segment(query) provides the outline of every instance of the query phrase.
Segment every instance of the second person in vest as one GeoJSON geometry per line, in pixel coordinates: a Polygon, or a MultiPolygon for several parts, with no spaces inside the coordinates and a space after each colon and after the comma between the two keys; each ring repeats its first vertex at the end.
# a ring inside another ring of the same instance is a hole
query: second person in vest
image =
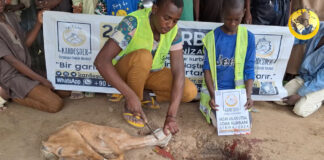
{"type": "Polygon", "coordinates": [[[216,106],[214,90],[237,89],[245,88],[247,93],[247,102],[244,106],[248,109],[253,106],[253,102],[251,98],[253,82],[255,75],[254,71],[255,53],[255,39],[253,34],[244,27],[239,25],[241,22],[244,15],[244,0],[227,0],[223,2],[223,9],[222,13],[224,18],[224,25],[213,30],[207,34],[203,40],[205,57],[203,69],[204,71],[204,82],[201,91],[201,95],[200,108],[205,115],[209,123],[210,121],[211,108],[217,111],[217,104],[216,106]]]}
{"type": "Polygon", "coordinates": [[[155,93],[157,101],[170,101],[164,124],[164,133],[168,130],[173,134],[177,133],[179,129],[176,120],[177,111],[181,101],[188,102],[197,96],[197,87],[187,78],[185,77],[181,33],[178,29],[177,22],[181,16],[183,5],[183,0],[157,0],[153,7],[136,11],[125,17],[115,29],[111,37],[107,42],[99,53],[95,61],[97,69],[107,82],[117,89],[124,95],[126,99],[124,117],[128,123],[136,127],[143,127],[147,120],[141,106],[148,102],[154,104],[154,99],[143,99],[144,89],[150,90],[155,93]],[[170,51],[170,58],[171,68],[164,68],[165,59],[170,51]]]}

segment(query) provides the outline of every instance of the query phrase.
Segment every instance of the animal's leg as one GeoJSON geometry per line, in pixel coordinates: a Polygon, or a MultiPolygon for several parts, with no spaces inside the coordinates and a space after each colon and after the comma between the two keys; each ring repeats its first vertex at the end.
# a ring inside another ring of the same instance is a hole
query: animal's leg
{"type": "Polygon", "coordinates": [[[130,136],[126,137],[126,136],[121,139],[116,139],[119,145],[119,148],[124,151],[127,150],[149,146],[156,146],[154,145],[162,146],[162,147],[166,146],[171,138],[172,135],[170,133],[167,137],[164,133],[162,129],[160,129],[155,131],[155,135],[156,135],[158,139],[156,139],[153,135],[149,135],[144,137],[138,137],[130,136]]]}
{"type": "Polygon", "coordinates": [[[124,154],[120,154],[118,158],[114,159],[111,160],[124,160],[124,154]]]}

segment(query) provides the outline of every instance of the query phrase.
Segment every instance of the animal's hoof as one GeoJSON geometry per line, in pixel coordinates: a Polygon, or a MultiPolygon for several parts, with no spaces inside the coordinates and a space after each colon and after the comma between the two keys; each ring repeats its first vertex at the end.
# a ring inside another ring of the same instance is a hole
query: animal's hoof
{"type": "Polygon", "coordinates": [[[172,134],[166,135],[164,133],[162,129],[160,128],[158,128],[158,129],[154,131],[155,136],[156,135],[158,139],[158,143],[157,145],[163,148],[167,146],[169,141],[171,140],[172,136],[172,134]]]}
{"type": "Polygon", "coordinates": [[[42,145],[41,150],[43,157],[44,160],[59,160],[59,157],[58,157],[53,153],[49,151],[48,150],[46,147],[47,146],[42,145]]]}

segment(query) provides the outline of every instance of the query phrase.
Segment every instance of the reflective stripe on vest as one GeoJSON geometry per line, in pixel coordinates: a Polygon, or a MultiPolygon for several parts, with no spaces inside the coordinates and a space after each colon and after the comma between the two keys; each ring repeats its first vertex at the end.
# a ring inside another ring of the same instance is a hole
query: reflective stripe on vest
{"type": "MultiPolygon", "coordinates": [[[[131,13],[128,15],[135,17],[137,21],[137,27],[133,37],[127,47],[123,50],[114,58],[112,62],[114,65],[124,56],[134,51],[141,49],[145,49],[151,52],[153,47],[153,43],[154,39],[152,30],[150,24],[149,17],[151,13],[151,8],[148,8],[140,10],[131,13]]],[[[154,57],[153,60],[152,66],[152,70],[159,70],[163,68],[165,64],[165,59],[169,52],[171,45],[177,34],[178,28],[176,24],[168,33],[164,34],[160,34],[160,39],[159,44],[154,57]]]]}
{"type": "MultiPolygon", "coordinates": [[[[248,44],[248,32],[246,28],[239,25],[238,29],[236,42],[235,53],[234,60],[235,58],[235,64],[234,68],[235,80],[234,79],[236,89],[240,89],[245,88],[244,81],[244,68],[245,60],[248,44]]],[[[213,82],[215,90],[219,89],[218,88],[217,84],[216,55],[215,43],[214,30],[212,30],[202,39],[203,43],[208,53],[208,57],[211,71],[211,75],[213,79],[213,82]]],[[[203,114],[206,118],[207,122],[210,123],[210,116],[211,108],[209,105],[210,97],[204,78],[201,90],[200,101],[200,109],[203,114]]]]}

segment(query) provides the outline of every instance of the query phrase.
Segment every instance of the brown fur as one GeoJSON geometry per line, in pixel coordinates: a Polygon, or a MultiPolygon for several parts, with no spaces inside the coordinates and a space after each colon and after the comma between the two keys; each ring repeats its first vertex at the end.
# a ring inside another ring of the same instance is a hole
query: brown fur
{"type": "Polygon", "coordinates": [[[142,137],[135,137],[130,135],[123,130],[118,128],[113,128],[106,126],[101,126],[85,122],[79,121],[75,121],[69,123],[65,125],[60,129],[56,132],[49,136],[48,140],[42,143],[43,145],[41,149],[46,160],[56,160],[60,158],[64,158],[64,160],[102,160],[106,159],[123,160],[124,158],[124,152],[131,149],[157,145],[162,146],[166,146],[171,138],[171,134],[168,136],[164,135],[163,131],[159,130],[155,133],[158,137],[159,141],[151,135],[146,136],[142,137]]]}

